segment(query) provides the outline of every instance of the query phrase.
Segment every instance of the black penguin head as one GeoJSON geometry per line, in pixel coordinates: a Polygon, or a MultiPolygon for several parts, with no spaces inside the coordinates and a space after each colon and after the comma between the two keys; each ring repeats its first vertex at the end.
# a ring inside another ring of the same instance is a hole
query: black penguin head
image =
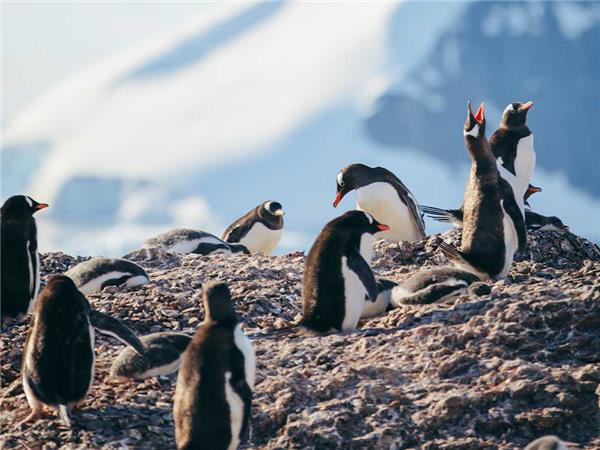
{"type": "Polygon", "coordinates": [[[205,311],[205,320],[211,321],[216,323],[228,321],[237,321],[237,317],[233,305],[229,289],[226,283],[222,282],[209,282],[204,284],[203,291],[203,303],[205,311]]]}
{"type": "Polygon", "coordinates": [[[267,215],[276,217],[280,217],[284,215],[285,215],[282,206],[279,202],[273,201],[268,201],[263,204],[263,209],[267,215]]]}
{"type": "Polygon", "coordinates": [[[249,255],[251,254],[249,250],[245,245],[241,244],[232,243],[228,243],[229,247],[230,248],[232,253],[241,253],[249,255]]]}
{"type": "Polygon", "coordinates": [[[480,139],[484,138],[485,134],[485,126],[486,124],[484,110],[484,103],[481,103],[476,113],[473,114],[470,101],[468,101],[467,117],[464,126],[464,132],[465,138],[470,137],[474,139],[480,139]]]}
{"type": "Polygon", "coordinates": [[[380,223],[369,214],[363,211],[355,210],[347,212],[339,218],[339,224],[343,230],[361,235],[365,233],[374,234],[383,231],[389,230],[389,226],[380,223]]]}
{"type": "Polygon", "coordinates": [[[42,291],[41,291],[36,304],[36,311],[40,311],[44,316],[45,320],[61,320],[69,318],[75,319],[82,317],[87,316],[91,308],[85,296],[80,292],[71,278],[63,275],[54,275],[50,279],[42,291]]]}
{"type": "Polygon", "coordinates": [[[363,164],[355,163],[347,166],[338,173],[336,179],[336,196],[332,206],[337,207],[345,195],[353,190],[358,189],[373,182],[375,169],[363,164]]]}
{"type": "Polygon", "coordinates": [[[531,207],[530,206],[528,202],[529,197],[535,193],[543,191],[542,190],[542,188],[534,186],[530,184],[529,184],[527,189],[524,195],[524,204],[529,207],[531,207]]]}
{"type": "Polygon", "coordinates": [[[511,103],[505,108],[501,121],[501,127],[511,128],[515,128],[525,126],[526,122],[526,118],[528,110],[533,106],[533,102],[530,101],[526,103],[515,102],[511,103]]]}
{"type": "Polygon", "coordinates": [[[25,216],[32,215],[36,212],[49,206],[47,203],[40,203],[32,199],[31,197],[23,195],[15,195],[6,200],[1,209],[2,214],[8,214],[25,216]]]}

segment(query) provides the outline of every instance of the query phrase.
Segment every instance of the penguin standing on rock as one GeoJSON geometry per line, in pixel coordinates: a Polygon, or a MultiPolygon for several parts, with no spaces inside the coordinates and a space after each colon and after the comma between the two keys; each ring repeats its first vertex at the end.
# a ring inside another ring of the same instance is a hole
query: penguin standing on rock
{"type": "Polygon", "coordinates": [[[145,270],[140,266],[125,259],[96,257],[89,260],[81,262],[68,270],[65,275],[72,279],[80,291],[85,295],[100,291],[107,286],[123,286],[127,288],[143,285],[149,282],[149,277],[145,270]]]}
{"type": "Polygon", "coordinates": [[[162,233],[152,238],[146,240],[142,248],[148,250],[158,248],[168,252],[187,254],[191,253],[196,254],[206,255],[214,253],[223,253],[228,254],[239,253],[250,254],[249,250],[243,245],[239,244],[230,244],[209,233],[200,230],[185,228],[176,228],[162,233]]]}
{"type": "Polygon", "coordinates": [[[389,230],[379,233],[374,237],[385,239],[389,241],[405,241],[414,242],[425,238],[424,222],[418,205],[413,195],[403,183],[390,171],[381,167],[372,168],[363,164],[352,164],[339,171],[336,180],[336,196],[332,206],[336,207],[347,193],[356,190],[357,196],[357,209],[364,211],[373,216],[376,220],[389,226],[389,230]]]}
{"type": "Polygon", "coordinates": [[[485,124],[484,107],[482,103],[474,116],[469,102],[466,122],[464,128],[465,144],[471,156],[472,164],[463,203],[464,217],[461,250],[458,250],[443,242],[440,247],[449,260],[466,270],[473,272],[482,280],[493,277],[504,277],[510,268],[516,249],[524,250],[526,243],[526,231],[523,213],[516,200],[512,189],[507,181],[499,175],[495,159],[489,148],[485,135],[485,124]]]}
{"type": "Polygon", "coordinates": [[[241,329],[241,325],[234,310],[228,287],[225,283],[210,282],[205,284],[203,295],[205,318],[183,355],[176,386],[173,411],[177,449],[237,449],[248,427],[255,376],[255,357],[250,341],[241,329]]]}
{"type": "Polygon", "coordinates": [[[275,201],[268,201],[259,205],[231,224],[225,231],[222,237],[223,240],[229,243],[240,243],[249,249],[251,253],[259,253],[265,255],[271,255],[282,237],[284,222],[283,218],[284,212],[281,204],[275,201]]]}
{"type": "Polygon", "coordinates": [[[39,203],[26,195],[16,195],[7,199],[0,209],[1,259],[0,263],[1,307],[2,318],[16,318],[30,311],[33,307],[40,286],[39,259],[36,222],[32,215],[42,209],[46,208],[49,204],[39,203]]]}
{"type": "Polygon", "coordinates": [[[147,335],[140,338],[146,349],[145,353],[141,355],[137,353],[130,347],[125,347],[119,354],[112,364],[110,372],[110,377],[118,381],[126,381],[130,379],[141,380],[158,376],[168,375],[178,370],[180,363],[181,357],[191,340],[191,337],[186,334],[173,332],[160,332],[147,335]]]}
{"type": "Polygon", "coordinates": [[[306,259],[303,283],[303,317],[300,325],[317,332],[344,331],[354,330],[365,308],[365,295],[372,302],[376,302],[379,292],[376,280],[367,261],[362,255],[361,248],[365,247],[364,242],[371,244],[375,233],[388,230],[388,226],[380,223],[367,213],[355,210],[350,211],[328,223],[319,234],[306,259]]]}
{"type": "Polygon", "coordinates": [[[77,288],[71,279],[63,275],[56,275],[51,278],[41,293],[34,311],[33,321],[27,336],[23,353],[22,370],[23,389],[32,413],[22,422],[26,422],[42,414],[45,405],[56,408],[65,424],[71,426],[68,412],[70,405],[84,398],[92,385],[95,359],[94,346],[95,338],[94,329],[117,338],[133,348],[141,355],[144,351],[143,345],[131,330],[119,321],[92,309],[86,298],[77,288]]]}

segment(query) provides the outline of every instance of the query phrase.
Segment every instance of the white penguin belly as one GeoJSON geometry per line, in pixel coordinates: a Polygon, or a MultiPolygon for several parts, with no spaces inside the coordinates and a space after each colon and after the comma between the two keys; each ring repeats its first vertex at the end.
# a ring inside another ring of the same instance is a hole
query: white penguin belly
{"type": "Polygon", "coordinates": [[[234,334],[234,341],[236,346],[243,355],[244,357],[245,375],[246,381],[251,390],[254,391],[256,361],[255,363],[255,354],[250,339],[246,336],[241,327],[241,324],[238,324],[235,329],[234,334]]]}
{"type": "MultiPolygon", "coordinates": [[[[182,240],[164,249],[169,252],[179,253],[186,254],[193,252],[200,244],[210,244],[219,245],[224,243],[220,240],[210,236],[206,236],[198,239],[188,240],[182,240]]],[[[229,252],[229,250],[222,249],[225,252],[229,252]]]]}
{"type": "Polygon", "coordinates": [[[361,319],[369,318],[378,316],[385,312],[390,302],[391,298],[391,290],[380,292],[375,302],[371,302],[365,297],[363,308],[361,315],[361,319]]]}
{"type": "Polygon", "coordinates": [[[344,307],[345,305],[344,318],[342,324],[342,330],[345,331],[355,330],[362,313],[367,292],[358,276],[347,266],[347,258],[343,255],[342,260],[341,271],[344,282],[344,307]]]}
{"type": "Polygon", "coordinates": [[[374,236],[379,239],[383,239],[394,242],[399,241],[406,241],[413,242],[421,239],[420,232],[413,219],[412,215],[408,206],[403,203],[395,189],[389,183],[377,182],[357,189],[357,209],[367,212],[373,216],[377,221],[390,227],[390,230],[378,233],[374,236]]]}
{"type": "Polygon", "coordinates": [[[244,413],[244,404],[242,399],[235,391],[232,387],[230,381],[232,375],[229,371],[225,373],[225,392],[226,400],[228,404],[230,412],[230,417],[231,441],[228,450],[233,450],[237,449],[240,443],[240,432],[242,428],[244,413]]]}
{"type": "Polygon", "coordinates": [[[519,140],[517,147],[517,151],[514,165],[516,176],[521,184],[527,187],[533,175],[536,163],[536,155],[533,144],[533,134],[532,134],[519,140]]]}
{"type": "Polygon", "coordinates": [[[240,243],[246,246],[251,253],[261,253],[264,255],[271,255],[272,251],[276,248],[282,236],[283,229],[275,230],[270,229],[260,222],[256,222],[247,233],[240,241],[240,243]]]}
{"type": "Polygon", "coordinates": [[[498,276],[502,278],[505,277],[509,270],[513,261],[514,254],[518,246],[518,239],[516,229],[512,220],[504,208],[503,201],[501,203],[503,214],[503,231],[505,247],[504,263],[502,271],[498,276]]]}

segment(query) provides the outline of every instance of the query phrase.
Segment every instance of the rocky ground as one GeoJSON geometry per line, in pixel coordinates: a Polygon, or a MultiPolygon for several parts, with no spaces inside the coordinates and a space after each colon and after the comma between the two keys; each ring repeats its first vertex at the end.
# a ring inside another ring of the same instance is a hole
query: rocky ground
{"type": "MultiPolygon", "coordinates": [[[[571,234],[539,231],[530,233],[527,253],[519,256],[506,280],[490,282],[491,294],[479,296],[469,295],[431,305],[407,306],[361,324],[357,332],[320,337],[304,334],[261,338],[261,330],[285,327],[299,320],[301,311],[302,252],[277,257],[209,256],[162,254],[147,262],[140,253],[129,255],[147,269],[152,280],[148,285],[123,292],[111,287],[88,298],[95,308],[119,318],[140,334],[171,330],[193,333],[204,316],[198,293],[203,280],[216,279],[229,282],[239,313],[253,339],[257,357],[257,379],[253,404],[252,433],[244,448],[269,449],[297,448],[336,449],[519,449],[536,437],[552,433],[583,448],[600,450],[600,257],[597,247],[571,234]]],[[[57,448],[63,445],[84,448],[174,448],[172,406],[175,376],[121,384],[107,379],[110,363],[123,346],[116,341],[98,334],[96,379],[89,395],[72,416],[76,426],[70,431],[54,417],[19,427],[15,424],[29,412],[18,378],[21,353],[30,317],[3,328],[0,344],[2,382],[0,416],[2,431],[2,448],[57,448]]],[[[374,266],[377,274],[400,282],[418,269],[447,263],[438,247],[442,239],[457,244],[460,235],[453,231],[411,245],[376,244],[374,266]]],[[[61,273],[82,259],[59,253],[43,255],[43,279],[54,273],[61,273]]]]}

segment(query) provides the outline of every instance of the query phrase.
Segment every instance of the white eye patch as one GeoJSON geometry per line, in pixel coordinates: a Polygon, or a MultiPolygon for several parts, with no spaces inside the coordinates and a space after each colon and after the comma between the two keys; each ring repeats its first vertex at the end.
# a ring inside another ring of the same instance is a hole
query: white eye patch
{"type": "Polygon", "coordinates": [[[474,137],[478,137],[479,131],[479,124],[477,124],[469,131],[464,130],[464,134],[465,136],[469,135],[474,137]]]}
{"type": "Polygon", "coordinates": [[[340,186],[344,186],[345,182],[344,184],[343,178],[343,174],[341,171],[337,176],[337,184],[340,186]]]}
{"type": "Polygon", "coordinates": [[[369,214],[365,212],[364,213],[365,215],[369,221],[370,224],[374,223],[373,222],[373,217],[369,214]]]}
{"type": "Polygon", "coordinates": [[[25,199],[29,206],[30,207],[34,206],[33,205],[33,202],[31,198],[27,196],[24,196],[25,199]]]}
{"type": "Polygon", "coordinates": [[[506,107],[505,112],[512,111],[514,111],[514,108],[512,103],[510,104],[506,107]]]}

